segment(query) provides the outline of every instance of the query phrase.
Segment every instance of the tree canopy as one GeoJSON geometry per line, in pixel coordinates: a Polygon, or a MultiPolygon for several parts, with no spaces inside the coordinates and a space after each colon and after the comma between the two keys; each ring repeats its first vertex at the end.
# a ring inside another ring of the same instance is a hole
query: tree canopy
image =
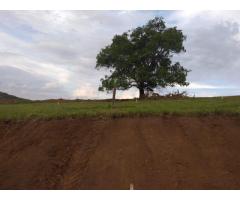
{"type": "Polygon", "coordinates": [[[132,87],[135,87],[139,89],[139,97],[143,99],[146,90],[150,89],[152,90],[157,87],[164,87],[177,85],[188,85],[186,78],[189,71],[182,66],[178,63],[180,62],[172,63],[172,59],[173,55],[182,52],[186,52],[183,43],[186,38],[181,31],[174,27],[167,28],[162,18],[156,17],[148,22],[147,24],[129,31],[123,33],[123,34],[114,36],[111,44],[102,49],[97,56],[96,69],[105,68],[110,69],[110,74],[101,79],[101,85],[98,89],[102,91],[105,90],[109,91],[115,88],[122,90],[128,89],[132,87]]]}

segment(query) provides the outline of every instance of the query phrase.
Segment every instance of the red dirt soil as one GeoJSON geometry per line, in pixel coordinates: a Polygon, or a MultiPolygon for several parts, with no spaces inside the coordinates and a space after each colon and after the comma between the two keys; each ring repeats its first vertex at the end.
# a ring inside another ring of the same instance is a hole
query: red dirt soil
{"type": "Polygon", "coordinates": [[[0,122],[0,189],[129,189],[131,183],[135,189],[240,189],[240,117],[211,116],[199,117],[179,117],[167,116],[165,117],[129,118],[109,119],[81,119],[43,120],[34,120],[19,122],[0,122]]]}

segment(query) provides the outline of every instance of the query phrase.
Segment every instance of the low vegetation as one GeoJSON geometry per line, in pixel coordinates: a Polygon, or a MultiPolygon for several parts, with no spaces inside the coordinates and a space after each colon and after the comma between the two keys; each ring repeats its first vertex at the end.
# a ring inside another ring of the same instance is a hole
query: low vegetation
{"type": "Polygon", "coordinates": [[[45,101],[41,102],[27,102],[11,104],[0,104],[0,120],[23,119],[35,118],[46,119],[56,118],[77,117],[109,117],[132,116],[164,115],[168,114],[179,115],[205,115],[212,114],[235,115],[240,115],[240,96],[230,97],[198,98],[188,98],[172,99],[170,98],[154,100],[128,100],[116,101],[113,106],[111,101],[55,101],[49,102],[45,101]]]}

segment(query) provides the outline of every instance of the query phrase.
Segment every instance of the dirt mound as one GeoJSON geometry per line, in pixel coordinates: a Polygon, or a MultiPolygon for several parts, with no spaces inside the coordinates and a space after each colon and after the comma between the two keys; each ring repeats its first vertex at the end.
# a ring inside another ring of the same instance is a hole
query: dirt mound
{"type": "Polygon", "coordinates": [[[0,189],[129,189],[131,183],[134,189],[240,189],[240,133],[240,119],[236,117],[211,117],[154,117],[142,118],[98,119],[70,119],[43,121],[35,120],[19,122],[0,122],[0,189]]]}

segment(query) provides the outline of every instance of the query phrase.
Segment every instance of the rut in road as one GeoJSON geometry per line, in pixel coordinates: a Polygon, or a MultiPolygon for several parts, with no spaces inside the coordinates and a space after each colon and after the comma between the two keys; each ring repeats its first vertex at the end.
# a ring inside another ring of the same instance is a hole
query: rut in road
{"type": "Polygon", "coordinates": [[[101,189],[112,189],[116,188],[125,189],[129,189],[130,184],[133,183],[135,189],[138,182],[147,182],[148,173],[151,173],[151,168],[153,160],[151,151],[146,142],[143,134],[141,130],[141,121],[130,122],[127,120],[122,121],[114,120],[110,123],[102,122],[98,124],[92,124],[91,129],[86,131],[89,134],[79,144],[75,144],[76,148],[75,149],[67,171],[64,176],[64,182],[63,184],[64,188],[73,189],[92,189],[96,188],[101,189]],[[124,121],[124,134],[123,131],[122,124],[124,121]]]}

